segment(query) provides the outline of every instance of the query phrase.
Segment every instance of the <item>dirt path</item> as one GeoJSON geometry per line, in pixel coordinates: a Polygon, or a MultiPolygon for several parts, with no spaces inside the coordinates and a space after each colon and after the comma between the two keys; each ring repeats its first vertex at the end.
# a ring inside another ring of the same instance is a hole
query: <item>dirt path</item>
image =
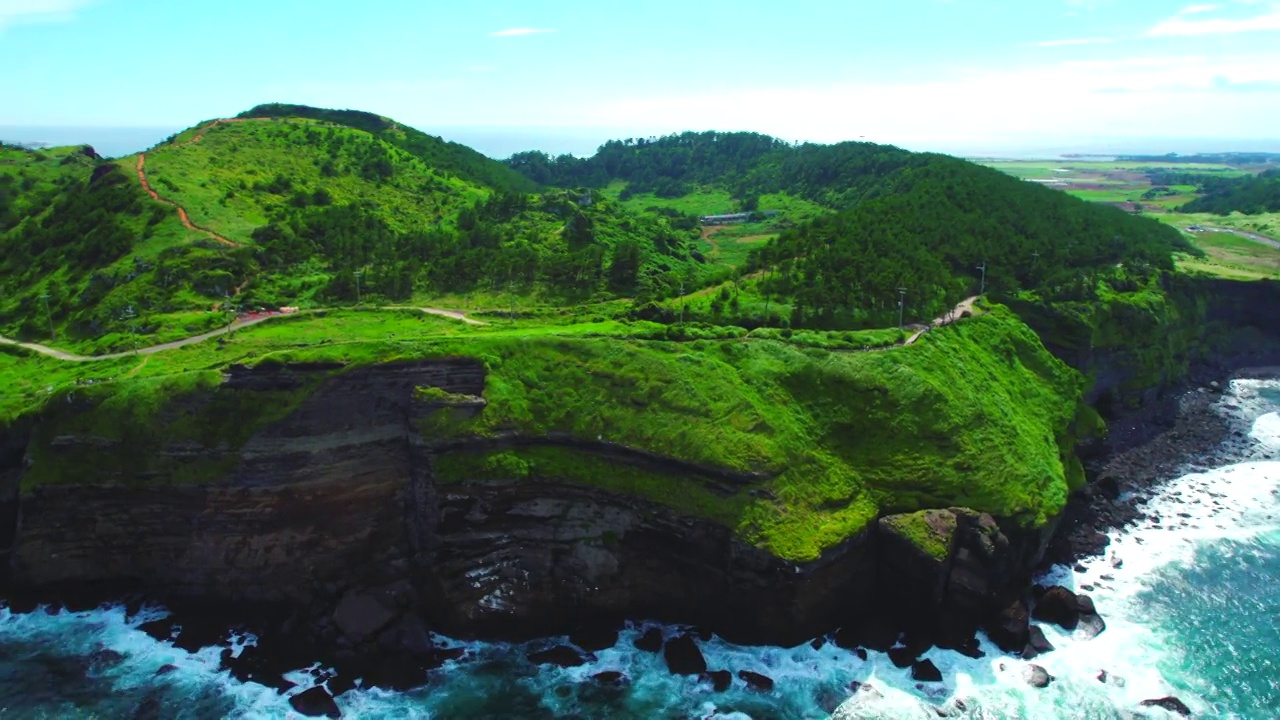
{"type": "Polygon", "coordinates": [[[918,330],[905,341],[902,345],[911,345],[925,333],[935,328],[949,324],[962,318],[967,311],[970,315],[976,314],[975,303],[979,296],[972,296],[963,300],[944,315],[934,319],[925,328],[918,330]]]}
{"type": "MultiPolygon", "coordinates": [[[[189,230],[206,234],[219,243],[232,247],[239,247],[240,244],[192,222],[186,209],[175,202],[160,196],[149,183],[145,171],[145,153],[139,153],[136,169],[140,184],[152,199],[175,208],[183,225],[189,230]]],[[[267,121],[271,118],[225,118],[215,120],[198,129],[195,135],[190,139],[178,145],[179,147],[200,141],[208,131],[220,124],[253,121],[267,121]]]]}
{"type": "Polygon", "coordinates": [[[142,187],[153,200],[175,208],[182,224],[189,230],[206,234],[218,242],[231,247],[239,247],[239,244],[206,228],[200,227],[191,221],[185,208],[172,201],[162,197],[152,188],[146,176],[145,169],[145,153],[139,153],[136,168],[137,174],[142,187]]]}
{"type": "Polygon", "coordinates": [[[149,355],[197,343],[232,332],[238,329],[251,326],[282,315],[274,314],[235,320],[229,327],[223,327],[213,331],[171,342],[139,349],[135,351],[129,351],[93,356],[84,356],[70,353],[36,343],[25,343],[0,336],[0,345],[17,346],[34,352],[65,361],[78,362],[110,360],[133,356],[149,355]]]}
{"type": "MultiPolygon", "coordinates": [[[[79,362],[109,360],[133,356],[146,356],[202,342],[243,328],[252,326],[274,318],[292,315],[297,313],[272,312],[270,313],[257,313],[239,317],[229,326],[179,340],[129,351],[93,356],[78,355],[36,343],[29,343],[18,341],[0,336],[0,345],[15,346],[64,361],[79,362]]],[[[456,320],[475,326],[488,324],[457,311],[431,307],[388,307],[383,309],[408,309],[456,320]]],[[[320,309],[298,311],[302,313],[311,313],[320,311],[320,309]]]]}

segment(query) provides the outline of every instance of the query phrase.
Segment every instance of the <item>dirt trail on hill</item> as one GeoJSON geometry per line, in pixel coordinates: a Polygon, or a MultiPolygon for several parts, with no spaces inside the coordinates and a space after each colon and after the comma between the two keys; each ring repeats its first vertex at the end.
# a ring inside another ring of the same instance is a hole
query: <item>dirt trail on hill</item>
{"type": "Polygon", "coordinates": [[[139,153],[136,169],[138,177],[142,187],[152,199],[175,208],[182,223],[188,230],[204,233],[218,242],[231,247],[239,247],[239,244],[206,228],[198,226],[191,221],[185,208],[172,201],[162,197],[152,188],[145,174],[145,153],[139,153]]]}
{"type": "Polygon", "coordinates": [[[139,349],[135,351],[128,351],[92,356],[77,355],[36,343],[25,343],[0,336],[0,345],[16,346],[51,357],[66,361],[79,362],[109,360],[138,355],[149,355],[197,343],[232,332],[237,329],[254,325],[280,315],[263,315],[235,320],[229,327],[223,327],[213,331],[171,342],[139,349]]]}
{"type": "MultiPolygon", "coordinates": [[[[0,336],[0,345],[15,346],[64,361],[79,362],[117,359],[137,355],[150,355],[198,343],[279,317],[318,312],[324,309],[319,308],[290,312],[267,312],[242,314],[228,326],[190,337],[170,342],[133,350],[93,356],[78,355],[40,344],[23,342],[0,336]]],[[[484,325],[488,323],[468,317],[461,312],[433,307],[389,307],[380,309],[402,309],[415,310],[460,321],[469,325],[484,325]]]]}
{"type": "MultiPolygon", "coordinates": [[[[175,208],[182,223],[188,230],[204,233],[219,243],[232,247],[239,247],[240,243],[231,240],[207,228],[202,227],[192,222],[186,209],[175,202],[160,196],[149,183],[145,171],[145,153],[139,153],[136,169],[140,183],[143,188],[153,200],[169,205],[175,208]]],[[[208,131],[220,124],[227,123],[270,120],[270,118],[225,118],[215,120],[198,129],[195,136],[178,146],[190,144],[200,141],[208,131]]]]}
{"type": "Polygon", "coordinates": [[[922,329],[918,330],[905,341],[902,345],[911,345],[925,333],[935,328],[949,324],[962,318],[967,311],[971,315],[976,314],[974,304],[980,296],[972,296],[963,300],[943,316],[936,318],[928,325],[922,329]]]}

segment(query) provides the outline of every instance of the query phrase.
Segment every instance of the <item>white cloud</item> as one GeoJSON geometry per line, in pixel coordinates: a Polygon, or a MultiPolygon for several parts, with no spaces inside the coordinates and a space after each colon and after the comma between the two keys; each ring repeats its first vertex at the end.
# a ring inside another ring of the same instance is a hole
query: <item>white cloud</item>
{"type": "Polygon", "coordinates": [[[556,32],[556,29],[540,28],[510,28],[490,33],[490,37],[504,37],[521,36],[556,32]]]}
{"type": "Polygon", "coordinates": [[[945,142],[955,144],[1010,143],[1056,139],[1139,136],[1174,137],[1192,127],[1215,137],[1267,137],[1271,134],[1269,116],[1280,101],[1280,53],[1270,52],[1226,58],[1199,56],[1139,57],[1113,61],[1070,62],[1006,70],[978,71],[909,84],[849,83],[825,87],[780,87],[643,98],[619,98],[579,108],[577,117],[583,125],[627,127],[643,117],[645,124],[659,132],[706,128],[735,129],[745,126],[783,138],[829,142],[864,137],[870,140],[917,147],[945,142]]]}
{"type": "Polygon", "coordinates": [[[1188,6],[1178,11],[1177,15],[1187,15],[1211,12],[1218,9],[1220,6],[1213,4],[1201,4],[1188,6]]]}
{"type": "Polygon", "coordinates": [[[1108,44],[1114,42],[1110,38],[1078,38],[1044,41],[1034,43],[1035,46],[1044,47],[1071,46],[1097,44],[1108,44]]]}
{"type": "Polygon", "coordinates": [[[76,11],[89,4],[90,0],[0,0],[0,31],[13,25],[47,22],[64,22],[73,19],[76,11]]]}
{"type": "Polygon", "coordinates": [[[1159,23],[1144,34],[1149,37],[1192,36],[1268,31],[1280,31],[1280,8],[1272,8],[1269,12],[1249,18],[1232,19],[1218,18],[1199,20],[1187,18],[1188,10],[1203,6],[1193,6],[1184,10],[1178,14],[1159,23]]]}

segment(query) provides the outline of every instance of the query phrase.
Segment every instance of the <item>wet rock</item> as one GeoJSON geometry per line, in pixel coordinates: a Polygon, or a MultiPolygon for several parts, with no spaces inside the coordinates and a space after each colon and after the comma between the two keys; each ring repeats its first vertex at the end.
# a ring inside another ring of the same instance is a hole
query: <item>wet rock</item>
{"type": "Polygon", "coordinates": [[[288,663],[278,662],[258,646],[244,647],[238,657],[232,657],[230,648],[222,652],[222,668],[228,670],[234,678],[242,682],[251,682],[272,688],[282,693],[294,688],[296,684],[283,678],[283,673],[291,669],[288,663]]]}
{"type": "Polygon", "coordinates": [[[725,692],[731,687],[732,681],[732,674],[727,670],[717,670],[705,674],[705,677],[711,681],[714,692],[725,692]]]}
{"type": "Polygon", "coordinates": [[[340,631],[354,642],[359,643],[386,627],[395,619],[396,613],[386,607],[372,594],[350,591],[343,598],[334,612],[333,619],[340,631]]]}
{"type": "Polygon", "coordinates": [[[162,642],[172,639],[177,623],[175,618],[171,616],[150,621],[141,624],[138,629],[142,631],[155,640],[162,642]]]}
{"type": "Polygon", "coordinates": [[[225,619],[208,616],[200,617],[184,617],[181,621],[180,628],[174,641],[174,646],[190,653],[195,653],[204,648],[220,645],[226,642],[229,635],[225,619]]]}
{"type": "Polygon", "coordinates": [[[820,650],[826,645],[827,639],[824,637],[818,637],[813,639],[810,643],[811,648],[814,650],[820,650]]]}
{"type": "Polygon", "coordinates": [[[1144,707],[1158,707],[1171,712],[1179,714],[1185,717],[1191,717],[1191,710],[1187,705],[1177,698],[1172,696],[1161,698],[1144,700],[1139,704],[1144,707]]]}
{"type": "Polygon", "coordinates": [[[1096,607],[1091,597],[1079,593],[1076,597],[1078,609],[1081,615],[1090,614],[1097,614],[1096,607]]]}
{"type": "Polygon", "coordinates": [[[859,647],[852,650],[853,654],[861,660],[865,662],[869,658],[868,652],[866,649],[859,647]]]}
{"type": "Polygon", "coordinates": [[[341,718],[341,713],[333,698],[323,686],[316,686],[289,698],[290,705],[299,713],[307,717],[341,718]]]}
{"type": "Polygon", "coordinates": [[[1036,619],[1056,624],[1066,629],[1071,630],[1075,628],[1079,621],[1079,610],[1076,596],[1073,592],[1060,586],[1054,586],[1048,589],[1043,596],[1037,600],[1031,616],[1036,619]]]}
{"type": "Polygon", "coordinates": [[[569,635],[569,641],[583,650],[589,652],[594,652],[614,647],[618,640],[618,631],[616,627],[604,625],[581,626],[569,635]]]}
{"type": "Polygon", "coordinates": [[[1038,688],[1046,688],[1055,678],[1051,675],[1041,666],[1032,664],[1027,666],[1024,670],[1023,676],[1028,685],[1038,688]]]}
{"type": "Polygon", "coordinates": [[[1017,652],[1027,645],[1029,614],[1026,604],[1021,600],[1015,600],[1006,607],[986,624],[985,629],[989,638],[1002,650],[1006,652],[1017,652]]]}
{"type": "Polygon", "coordinates": [[[664,640],[662,630],[655,627],[651,627],[644,632],[642,636],[633,642],[634,647],[645,652],[656,653],[662,650],[664,640]]]}
{"type": "Polygon", "coordinates": [[[911,667],[911,675],[912,679],[923,682],[942,682],[942,673],[931,660],[926,659],[914,663],[911,667]]]}
{"type": "Polygon", "coordinates": [[[664,658],[670,672],[677,675],[698,675],[707,671],[706,661],[693,636],[685,633],[665,643],[663,650],[664,658]]]}
{"type": "Polygon", "coordinates": [[[629,679],[624,673],[617,671],[604,671],[592,675],[591,679],[598,684],[610,687],[620,687],[629,683],[629,679]]]}
{"type": "Polygon", "coordinates": [[[755,691],[768,693],[773,691],[774,685],[774,680],[767,676],[753,671],[742,670],[738,672],[738,677],[746,683],[748,688],[755,691]]]}
{"type": "Polygon", "coordinates": [[[390,627],[379,636],[379,646],[385,652],[403,652],[415,657],[426,657],[432,654],[433,647],[429,632],[420,618],[412,615],[407,615],[390,627]]]}
{"type": "Polygon", "coordinates": [[[95,670],[101,671],[117,665],[126,658],[123,654],[114,650],[105,647],[94,650],[88,657],[89,664],[95,670]]]}
{"type": "Polygon", "coordinates": [[[177,671],[178,667],[171,664],[167,664],[160,667],[154,674],[155,677],[161,677],[177,671]]]}
{"type": "Polygon", "coordinates": [[[1055,648],[1046,638],[1042,629],[1038,626],[1031,626],[1029,630],[1029,635],[1027,644],[1023,650],[1022,657],[1028,660],[1043,654],[1053,651],[1055,648]]]}
{"type": "Polygon", "coordinates": [[[1085,639],[1091,639],[1102,633],[1106,628],[1106,624],[1102,617],[1096,614],[1080,615],[1077,633],[1085,639]]]}
{"type": "Polygon", "coordinates": [[[536,665],[550,664],[560,667],[576,667],[585,664],[587,660],[577,649],[566,645],[561,645],[528,654],[528,659],[536,665]]]}
{"type": "Polygon", "coordinates": [[[916,660],[919,654],[915,649],[904,647],[893,648],[888,651],[888,656],[895,667],[902,668],[910,667],[916,660]]]}
{"type": "Polygon", "coordinates": [[[374,687],[398,692],[402,692],[425,686],[429,680],[428,672],[422,665],[412,662],[406,662],[404,658],[388,657],[370,666],[362,666],[363,686],[374,687]]]}

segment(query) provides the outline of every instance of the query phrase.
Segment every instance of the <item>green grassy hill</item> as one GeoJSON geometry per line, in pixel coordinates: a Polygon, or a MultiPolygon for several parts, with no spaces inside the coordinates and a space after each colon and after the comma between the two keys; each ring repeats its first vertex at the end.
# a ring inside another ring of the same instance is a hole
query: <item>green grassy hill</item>
{"type": "Polygon", "coordinates": [[[143,172],[157,199],[150,198],[138,178],[138,156],[108,162],[68,149],[40,153],[7,147],[0,168],[0,197],[5,200],[0,236],[6,294],[0,301],[0,334],[57,342],[83,352],[119,349],[182,333],[192,334],[226,322],[216,306],[328,306],[356,302],[403,304],[448,295],[503,295],[503,305],[592,303],[638,292],[668,294],[682,283],[695,284],[707,272],[696,248],[696,233],[656,216],[636,215],[599,193],[556,190],[530,195],[512,189],[536,187],[501,164],[370,114],[271,105],[250,111],[251,119],[206,122],[176,135],[144,154],[143,172]],[[259,118],[292,109],[306,116],[259,118]],[[192,225],[179,221],[179,207],[192,225]]]}
{"type": "Polygon", "coordinates": [[[467,146],[447,141],[400,124],[389,118],[362,111],[324,109],[301,105],[272,103],[257,106],[240,114],[238,118],[303,118],[364,131],[384,142],[407,152],[432,167],[470,182],[506,192],[526,193],[536,191],[537,184],[504,165],[467,146]]]}

